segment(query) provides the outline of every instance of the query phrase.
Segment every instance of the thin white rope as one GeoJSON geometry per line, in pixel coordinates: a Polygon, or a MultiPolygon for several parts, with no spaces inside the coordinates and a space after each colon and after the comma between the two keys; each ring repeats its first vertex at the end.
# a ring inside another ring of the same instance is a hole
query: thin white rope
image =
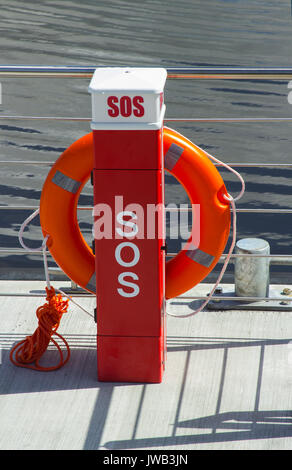
{"type": "Polygon", "coordinates": [[[228,196],[224,195],[224,198],[230,201],[233,200],[234,202],[239,200],[243,195],[245,191],[245,183],[243,177],[233,168],[227,164],[221,161],[215,157],[199,147],[197,147],[201,150],[210,158],[217,163],[218,163],[224,167],[237,176],[241,183],[241,190],[237,196],[233,197],[228,194],[228,196]]]}
{"type": "Polygon", "coordinates": [[[94,315],[88,311],[78,303],[74,300],[73,299],[70,295],[67,294],[63,291],[61,289],[55,288],[61,295],[66,297],[74,304],[78,307],[84,312],[92,318],[94,318],[94,315]]]}
{"type": "MultiPolygon", "coordinates": [[[[26,227],[39,213],[39,208],[33,212],[22,224],[18,234],[19,241],[22,247],[27,251],[42,251],[46,283],[48,289],[51,289],[47,256],[47,241],[50,235],[47,235],[43,240],[41,247],[33,249],[26,246],[23,240],[24,231],[26,227]]],[[[60,289],[55,287],[55,291],[58,291],[61,295],[66,297],[74,304],[91,317],[93,317],[93,315],[78,303],[69,295],[60,289]]]]}
{"type": "Polygon", "coordinates": [[[23,234],[26,227],[39,213],[39,208],[33,212],[22,224],[19,231],[18,236],[19,241],[21,245],[25,250],[30,251],[41,251],[46,244],[45,240],[43,240],[41,247],[37,248],[30,248],[26,246],[23,240],[23,234]]]}
{"type": "Polygon", "coordinates": [[[187,314],[181,314],[177,315],[170,312],[166,310],[167,315],[178,318],[186,318],[192,316],[201,312],[205,306],[209,303],[225,272],[231,257],[236,241],[236,224],[237,220],[236,213],[236,208],[235,203],[233,197],[228,194],[227,198],[232,208],[233,216],[233,222],[232,227],[233,235],[231,244],[227,255],[220,273],[215,284],[214,285],[207,299],[203,302],[199,308],[187,314]]]}
{"type": "Polygon", "coordinates": [[[201,148],[202,147],[196,146],[201,150],[210,158],[217,163],[221,165],[237,176],[241,183],[241,190],[235,198],[229,194],[222,196],[229,202],[231,206],[233,215],[232,234],[232,241],[228,253],[226,257],[223,265],[218,277],[207,299],[203,302],[199,308],[187,314],[181,314],[177,315],[170,312],[166,309],[166,314],[173,317],[180,318],[186,318],[194,315],[200,313],[211,300],[216,289],[221,281],[229,262],[234,249],[236,243],[237,229],[237,221],[236,208],[235,201],[239,200],[243,195],[245,191],[245,183],[243,177],[235,170],[227,164],[221,161],[201,148]]]}
{"type": "MultiPolygon", "coordinates": [[[[228,194],[228,198],[225,194],[224,198],[230,201],[229,197],[230,198],[231,198],[235,201],[239,200],[243,195],[245,191],[245,183],[243,177],[237,171],[227,164],[223,162],[206,151],[196,144],[196,147],[209,157],[211,159],[222,166],[229,170],[231,172],[235,174],[240,181],[241,183],[241,190],[237,196],[233,197],[228,194]]],[[[182,134],[177,131],[175,132],[180,136],[181,136],[184,141],[187,140],[182,134]]],[[[170,129],[169,128],[165,126],[166,129],[170,129]]],[[[190,141],[188,142],[192,144],[190,141]]]]}

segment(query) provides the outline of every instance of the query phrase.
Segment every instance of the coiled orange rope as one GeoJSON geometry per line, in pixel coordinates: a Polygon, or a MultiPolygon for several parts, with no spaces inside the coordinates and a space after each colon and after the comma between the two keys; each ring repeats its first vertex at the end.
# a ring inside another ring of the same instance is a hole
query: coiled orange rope
{"type": "Polygon", "coordinates": [[[36,313],[39,323],[37,328],[33,335],[27,337],[18,343],[11,349],[10,358],[13,364],[20,367],[24,367],[41,371],[48,371],[55,370],[63,366],[69,360],[70,354],[70,349],[67,342],[57,331],[62,315],[67,312],[69,299],[64,300],[60,294],[56,295],[54,287],[46,288],[47,296],[46,298],[47,302],[38,308],[36,313]],[[40,365],[39,361],[47,349],[50,341],[55,345],[60,355],[60,359],[57,365],[46,367],[40,365]],[[65,358],[60,345],[51,336],[56,335],[65,344],[67,352],[65,358]]]}

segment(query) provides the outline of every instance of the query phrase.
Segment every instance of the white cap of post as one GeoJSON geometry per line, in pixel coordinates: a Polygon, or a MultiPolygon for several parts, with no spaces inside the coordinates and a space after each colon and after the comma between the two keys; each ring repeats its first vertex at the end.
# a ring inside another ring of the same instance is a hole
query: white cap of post
{"type": "Polygon", "coordinates": [[[167,71],[162,68],[157,68],[103,67],[96,69],[93,76],[88,89],[92,96],[92,117],[91,128],[94,130],[103,130],[107,129],[120,130],[151,130],[160,129],[163,125],[163,120],[165,112],[164,97],[164,88],[167,76],[167,71]]]}

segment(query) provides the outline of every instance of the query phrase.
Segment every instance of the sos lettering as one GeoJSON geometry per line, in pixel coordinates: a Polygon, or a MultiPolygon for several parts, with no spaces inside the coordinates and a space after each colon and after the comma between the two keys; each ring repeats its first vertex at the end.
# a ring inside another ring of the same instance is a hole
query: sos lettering
{"type": "MultiPolygon", "coordinates": [[[[122,242],[115,248],[115,258],[117,263],[122,267],[131,268],[137,265],[140,259],[140,251],[136,244],[130,241],[122,242]],[[127,261],[123,257],[123,248],[131,249],[132,259],[127,261]]],[[[123,297],[135,297],[139,294],[140,290],[139,286],[136,282],[132,282],[126,279],[129,278],[135,281],[139,281],[138,275],[134,272],[127,270],[119,274],[118,281],[120,285],[130,288],[130,291],[125,291],[122,286],[117,289],[118,293],[123,297]]],[[[122,211],[117,214],[117,222],[129,230],[123,230],[117,226],[116,231],[121,237],[132,238],[138,233],[138,228],[137,223],[124,219],[130,216],[133,220],[137,220],[137,215],[131,211],[122,211]]]]}
{"type": "Polygon", "coordinates": [[[136,96],[132,97],[126,96],[119,97],[115,96],[109,96],[107,100],[108,109],[107,112],[109,116],[114,118],[122,116],[126,118],[127,117],[134,116],[139,118],[144,116],[145,112],[144,106],[142,105],[144,102],[144,98],[141,96],[136,96]]]}

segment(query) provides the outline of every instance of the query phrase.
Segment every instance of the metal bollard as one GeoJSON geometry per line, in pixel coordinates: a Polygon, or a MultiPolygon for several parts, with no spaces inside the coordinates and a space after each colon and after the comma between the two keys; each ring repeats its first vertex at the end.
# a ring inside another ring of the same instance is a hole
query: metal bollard
{"type": "MultiPolygon", "coordinates": [[[[271,262],[270,253],[270,246],[267,241],[259,238],[247,238],[237,241],[235,249],[235,253],[239,255],[235,257],[234,266],[234,288],[230,291],[228,287],[216,291],[214,296],[207,306],[208,310],[231,310],[292,311],[292,301],[289,288],[284,289],[280,286],[272,286],[270,289],[270,266],[271,262]],[[283,301],[280,297],[283,296],[283,301]]],[[[279,257],[281,264],[286,264],[288,261],[279,257]]],[[[276,260],[275,256],[272,260],[276,260]]]]}
{"type": "MultiPolygon", "coordinates": [[[[237,257],[235,260],[235,269],[234,273],[235,279],[235,295],[241,297],[269,297],[269,269],[270,261],[269,257],[257,257],[249,256],[247,257],[237,257]]],[[[235,253],[241,254],[262,255],[270,255],[270,246],[267,241],[259,238],[247,238],[237,241],[235,249],[235,253]]]]}

